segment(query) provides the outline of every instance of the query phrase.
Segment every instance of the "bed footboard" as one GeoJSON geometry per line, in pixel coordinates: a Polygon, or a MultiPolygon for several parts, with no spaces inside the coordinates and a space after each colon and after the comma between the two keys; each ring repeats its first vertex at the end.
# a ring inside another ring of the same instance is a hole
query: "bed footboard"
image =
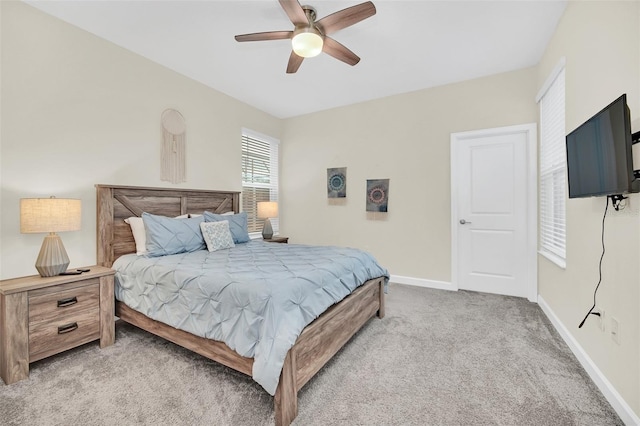
{"type": "MultiPolygon", "coordinates": [[[[333,306],[305,328],[286,357],[274,399],[275,423],[279,426],[287,426],[294,420],[298,413],[297,393],[362,327],[369,319],[377,315],[381,318],[384,316],[384,282],[382,277],[368,281],[341,302],[333,306]]],[[[242,357],[223,343],[199,337],[154,320],[130,308],[121,302],[116,302],[116,314],[120,319],[238,371],[251,376],[254,359],[242,357]]]]}
{"type": "Polygon", "coordinates": [[[286,357],[279,383],[274,399],[275,421],[277,426],[288,426],[297,415],[297,393],[362,327],[371,317],[378,315],[381,319],[384,315],[384,278],[377,278],[368,281],[341,302],[333,306],[305,328],[286,357]]]}

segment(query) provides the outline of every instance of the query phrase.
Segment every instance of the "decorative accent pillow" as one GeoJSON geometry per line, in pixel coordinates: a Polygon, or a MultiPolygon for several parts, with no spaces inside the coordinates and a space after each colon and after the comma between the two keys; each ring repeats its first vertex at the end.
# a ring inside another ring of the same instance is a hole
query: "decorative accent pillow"
{"type": "Polygon", "coordinates": [[[250,238],[248,233],[247,218],[247,213],[243,212],[236,214],[226,215],[228,214],[216,214],[205,210],[204,215],[205,222],[210,222],[229,221],[229,228],[235,244],[250,242],[250,238]]]}
{"type": "Polygon", "coordinates": [[[130,225],[136,246],[136,254],[140,256],[140,255],[144,255],[147,253],[146,248],[146,234],[143,221],[141,217],[137,217],[133,216],[135,217],[130,217],[124,220],[124,222],[130,225]]]}
{"type": "Polygon", "coordinates": [[[204,222],[200,223],[200,227],[209,252],[211,252],[223,249],[231,248],[235,246],[229,227],[229,221],[220,221],[218,222],[204,222]]]}
{"type": "Polygon", "coordinates": [[[203,237],[200,228],[200,223],[204,221],[204,217],[176,219],[146,213],[142,213],[142,219],[144,223],[146,235],[146,248],[148,256],[154,257],[187,252],[191,252],[204,249],[205,245],[203,237]]]}

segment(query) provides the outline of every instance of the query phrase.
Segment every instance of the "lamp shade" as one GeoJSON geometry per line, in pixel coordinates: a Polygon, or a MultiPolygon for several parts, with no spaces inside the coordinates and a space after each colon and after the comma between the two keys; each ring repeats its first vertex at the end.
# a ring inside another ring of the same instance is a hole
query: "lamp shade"
{"type": "Polygon", "coordinates": [[[257,215],[259,219],[273,218],[278,216],[278,202],[268,201],[270,202],[257,202],[257,215]]]}
{"type": "Polygon", "coordinates": [[[20,229],[21,233],[36,233],[73,231],[81,229],[81,200],[77,199],[52,198],[26,198],[20,200],[20,229]]]}

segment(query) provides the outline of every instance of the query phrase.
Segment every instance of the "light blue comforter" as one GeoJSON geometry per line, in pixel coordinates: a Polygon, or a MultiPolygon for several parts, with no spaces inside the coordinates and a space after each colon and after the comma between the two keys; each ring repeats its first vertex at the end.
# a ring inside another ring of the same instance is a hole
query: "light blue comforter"
{"type": "Polygon", "coordinates": [[[268,243],[257,240],[233,248],[210,253],[206,250],[152,258],[133,254],[120,257],[114,264],[116,282],[115,293],[117,299],[149,317],[199,336],[224,342],[242,356],[254,358],[253,379],[274,396],[286,355],[303,329],[330,306],[340,301],[368,279],[384,276],[388,282],[388,273],[368,252],[347,248],[268,243]]]}

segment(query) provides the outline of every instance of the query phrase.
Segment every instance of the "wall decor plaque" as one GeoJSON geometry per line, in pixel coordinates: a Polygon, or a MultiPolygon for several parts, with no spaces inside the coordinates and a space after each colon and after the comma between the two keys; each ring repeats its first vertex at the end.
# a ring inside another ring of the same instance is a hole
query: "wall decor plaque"
{"type": "Polygon", "coordinates": [[[347,184],[346,179],[347,167],[342,167],[340,168],[327,168],[327,184],[328,198],[346,198],[346,186],[347,184]]]}
{"type": "Polygon", "coordinates": [[[373,212],[388,212],[389,186],[389,179],[373,179],[367,180],[366,193],[366,211],[373,212]]]}

